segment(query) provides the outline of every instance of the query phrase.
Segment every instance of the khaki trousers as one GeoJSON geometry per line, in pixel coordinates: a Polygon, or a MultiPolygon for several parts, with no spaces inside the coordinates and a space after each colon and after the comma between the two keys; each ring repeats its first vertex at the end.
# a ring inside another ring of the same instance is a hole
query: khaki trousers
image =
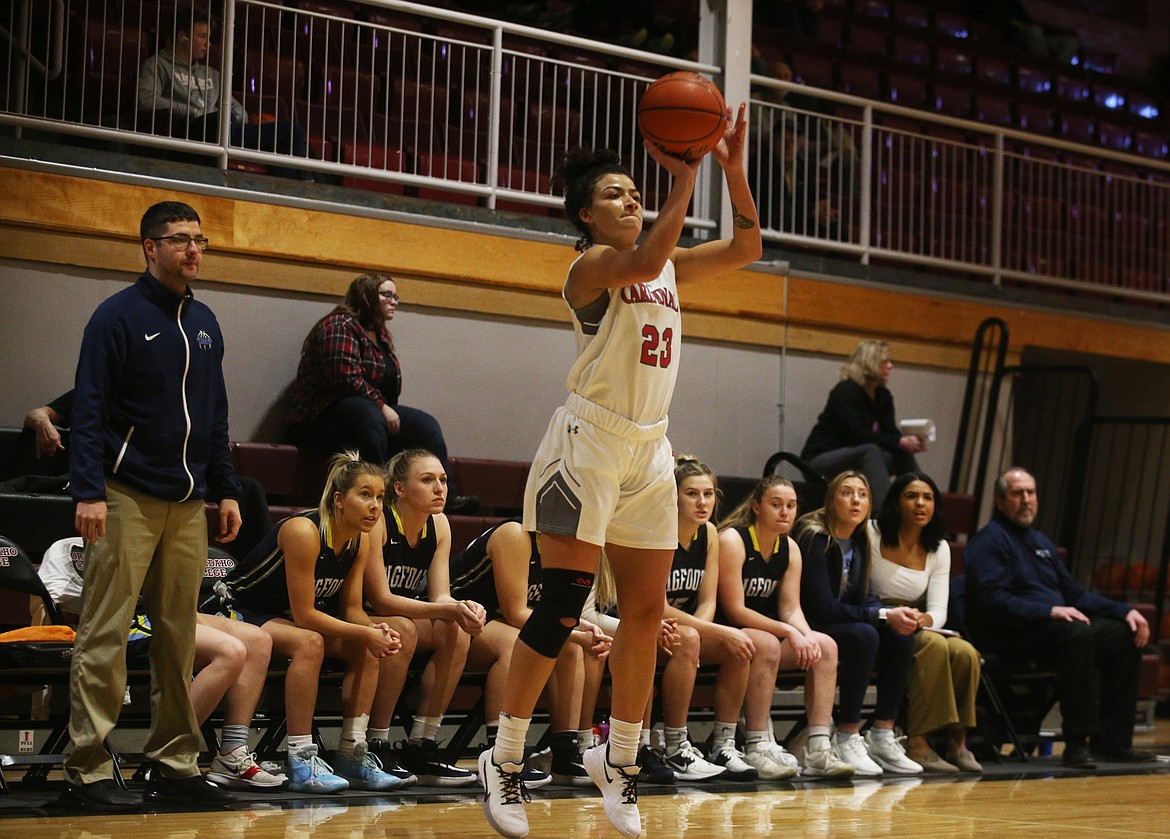
{"type": "Polygon", "coordinates": [[[972,729],[976,724],[975,704],[981,669],[979,652],[965,639],[924,630],[916,633],[914,660],[908,683],[909,707],[907,733],[911,736],[925,735],[943,728],[958,726],[972,729]]]}
{"type": "Polygon", "coordinates": [[[166,777],[183,778],[198,774],[199,731],[191,705],[190,692],[195,646],[195,622],[198,594],[207,558],[207,530],[204,501],[167,502],[108,479],[106,536],[87,546],[81,612],[70,675],[70,734],[74,748],[65,765],[65,779],[72,784],[91,783],[113,777],[113,761],[102,743],[115,726],[121,710],[126,681],[126,636],[140,594],[152,626],[150,649],[151,685],[151,726],[145,745],[146,756],[159,762],[166,777]]]}

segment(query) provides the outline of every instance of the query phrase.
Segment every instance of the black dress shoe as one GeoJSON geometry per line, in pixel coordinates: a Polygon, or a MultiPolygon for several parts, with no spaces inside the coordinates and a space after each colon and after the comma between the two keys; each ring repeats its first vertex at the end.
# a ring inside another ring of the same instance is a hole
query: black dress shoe
{"type": "Polygon", "coordinates": [[[70,784],[60,796],[58,802],[61,806],[99,812],[126,812],[141,808],[143,802],[140,797],[122,788],[112,778],[91,783],[78,785],[70,784]]]}
{"type": "Polygon", "coordinates": [[[1083,769],[1091,769],[1096,768],[1096,764],[1088,747],[1084,745],[1075,745],[1073,746],[1066,746],[1062,759],[1062,763],[1065,767],[1083,769]]]}
{"type": "Polygon", "coordinates": [[[444,508],[444,512],[449,515],[457,514],[470,515],[478,511],[480,506],[480,501],[478,497],[473,495],[456,495],[448,498],[444,508]]]}
{"type": "Polygon", "coordinates": [[[192,803],[216,805],[236,802],[236,797],[210,782],[202,774],[180,779],[169,779],[156,772],[148,783],[144,798],[149,801],[157,802],[192,803]]]}
{"type": "Polygon", "coordinates": [[[1094,756],[1103,762],[1118,763],[1142,763],[1155,761],[1156,757],[1154,753],[1130,748],[1123,748],[1119,749],[1094,749],[1094,756]]]}

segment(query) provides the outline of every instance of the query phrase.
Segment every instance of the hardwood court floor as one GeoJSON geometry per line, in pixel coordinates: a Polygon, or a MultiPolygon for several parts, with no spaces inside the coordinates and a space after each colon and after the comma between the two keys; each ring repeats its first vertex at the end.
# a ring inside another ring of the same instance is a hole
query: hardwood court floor
{"type": "MultiPolygon", "coordinates": [[[[645,836],[698,839],[741,839],[760,836],[856,839],[965,839],[999,837],[1170,837],[1170,777],[1160,772],[1153,774],[1051,776],[1031,772],[1027,778],[1000,775],[979,780],[940,781],[935,778],[793,785],[737,793],[731,784],[709,791],[694,786],[675,794],[645,794],[640,801],[645,836]]],[[[474,839],[497,836],[486,825],[476,796],[435,795],[417,799],[376,797],[252,804],[240,809],[212,812],[171,812],[110,816],[9,817],[0,821],[0,833],[13,839],[180,839],[259,839],[404,837],[408,839],[474,839]]],[[[606,820],[598,797],[573,795],[552,798],[536,793],[528,808],[532,837],[618,837],[606,820]]]]}

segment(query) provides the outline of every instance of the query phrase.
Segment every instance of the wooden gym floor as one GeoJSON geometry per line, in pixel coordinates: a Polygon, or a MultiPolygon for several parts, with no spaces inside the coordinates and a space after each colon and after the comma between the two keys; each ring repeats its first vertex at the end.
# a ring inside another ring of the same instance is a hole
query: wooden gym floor
{"type": "MultiPolygon", "coordinates": [[[[644,786],[640,802],[645,836],[696,839],[742,839],[759,836],[800,837],[811,839],[972,839],[976,837],[1170,837],[1170,765],[1160,762],[1139,768],[1107,763],[1092,771],[1064,770],[1058,756],[989,766],[983,776],[942,776],[841,782],[799,781],[794,783],[687,785],[676,789],[644,786]]],[[[129,815],[75,815],[59,810],[53,801],[61,786],[58,781],[41,790],[24,790],[18,782],[0,798],[0,836],[24,839],[161,839],[165,837],[232,839],[358,838],[465,839],[496,837],[483,819],[480,801],[474,790],[460,792],[423,788],[385,796],[359,792],[338,797],[297,797],[286,794],[248,794],[229,809],[195,812],[161,808],[129,815]]],[[[532,837],[616,837],[594,792],[552,787],[533,793],[528,809],[532,837]]],[[[1135,745],[1170,755],[1170,723],[1161,720],[1154,733],[1138,737],[1135,745]]]]}

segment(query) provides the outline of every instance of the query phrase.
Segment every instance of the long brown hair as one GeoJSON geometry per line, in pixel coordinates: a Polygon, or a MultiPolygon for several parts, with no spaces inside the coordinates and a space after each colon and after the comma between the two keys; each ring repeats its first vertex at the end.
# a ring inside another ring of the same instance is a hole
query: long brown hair
{"type": "Polygon", "coordinates": [[[357,277],[350,283],[343,301],[334,309],[334,313],[345,312],[355,317],[361,324],[363,328],[377,333],[385,330],[385,321],[378,290],[380,285],[387,281],[396,282],[388,273],[372,272],[357,277]]]}

